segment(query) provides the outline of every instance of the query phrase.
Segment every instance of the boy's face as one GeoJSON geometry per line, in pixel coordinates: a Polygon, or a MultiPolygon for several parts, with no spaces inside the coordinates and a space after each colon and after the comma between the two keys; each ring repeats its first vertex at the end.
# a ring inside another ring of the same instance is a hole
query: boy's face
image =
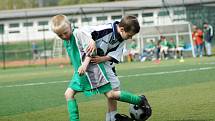
{"type": "Polygon", "coordinates": [[[197,31],[197,26],[194,25],[192,28],[194,32],[197,31]]]}
{"type": "Polygon", "coordinates": [[[204,24],[204,25],[205,30],[208,26],[208,24],[204,24]]]}
{"type": "Polygon", "coordinates": [[[72,27],[67,27],[67,29],[57,32],[56,33],[61,39],[65,40],[69,40],[72,33],[71,28],[72,27]]]}
{"type": "Polygon", "coordinates": [[[121,36],[123,39],[124,40],[132,39],[132,38],[136,33],[129,32],[125,32],[123,27],[120,27],[120,32],[119,32],[121,36]]]}

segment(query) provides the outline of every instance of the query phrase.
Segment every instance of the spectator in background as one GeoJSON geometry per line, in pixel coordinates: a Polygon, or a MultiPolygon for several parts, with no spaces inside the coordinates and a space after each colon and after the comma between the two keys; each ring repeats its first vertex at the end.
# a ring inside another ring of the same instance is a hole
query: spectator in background
{"type": "Polygon", "coordinates": [[[155,63],[159,63],[161,59],[160,54],[161,47],[160,42],[161,44],[161,39],[157,41],[155,50],[156,54],[156,58],[155,63]]]}
{"type": "Polygon", "coordinates": [[[150,40],[149,44],[146,46],[145,51],[149,52],[150,53],[154,53],[156,46],[157,45],[155,45],[153,40],[150,40]]]}
{"type": "Polygon", "coordinates": [[[39,59],[38,47],[35,41],[33,41],[32,44],[32,52],[33,60],[39,59]]]}
{"type": "Polygon", "coordinates": [[[183,36],[181,36],[179,41],[176,47],[177,58],[178,57],[180,57],[180,62],[184,62],[183,56],[183,52],[185,45],[184,39],[183,36]]]}
{"type": "Polygon", "coordinates": [[[206,22],[204,24],[203,22],[204,30],[204,37],[203,35],[204,39],[205,44],[204,42],[206,48],[207,56],[211,56],[212,54],[212,49],[211,51],[212,47],[212,39],[214,34],[213,29],[213,27],[206,22]]]}
{"type": "Polygon", "coordinates": [[[150,40],[150,41],[143,50],[143,54],[142,54],[140,59],[141,61],[142,62],[146,60],[154,60],[154,55],[156,47],[156,45],[155,45],[153,40],[150,40]]]}
{"type": "Polygon", "coordinates": [[[160,49],[160,55],[161,57],[163,52],[165,60],[169,59],[168,58],[167,56],[168,54],[168,40],[167,42],[166,37],[162,36],[161,35],[160,49]]]}
{"type": "Polygon", "coordinates": [[[199,57],[197,56],[202,57],[203,42],[203,33],[201,29],[200,29],[195,25],[193,25],[192,39],[193,39],[195,48],[195,57],[199,57]]]}
{"type": "Polygon", "coordinates": [[[131,42],[128,47],[129,49],[128,53],[129,51],[128,56],[130,60],[130,61],[134,61],[135,59],[135,55],[138,53],[136,49],[137,49],[137,44],[135,40],[133,39],[132,38],[131,42]]]}
{"type": "Polygon", "coordinates": [[[175,59],[176,59],[176,44],[173,38],[170,38],[170,42],[169,40],[168,45],[169,57],[170,55],[170,51],[172,53],[175,59]]]}

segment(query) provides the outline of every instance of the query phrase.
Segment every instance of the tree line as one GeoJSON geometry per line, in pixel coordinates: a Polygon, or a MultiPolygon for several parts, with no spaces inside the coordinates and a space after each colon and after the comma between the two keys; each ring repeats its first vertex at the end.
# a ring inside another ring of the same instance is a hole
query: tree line
{"type": "Polygon", "coordinates": [[[93,3],[104,2],[119,1],[123,1],[121,0],[1,0],[0,3],[0,10],[10,10],[17,9],[34,8],[43,7],[56,6],[71,5],[80,4],[93,3]]]}

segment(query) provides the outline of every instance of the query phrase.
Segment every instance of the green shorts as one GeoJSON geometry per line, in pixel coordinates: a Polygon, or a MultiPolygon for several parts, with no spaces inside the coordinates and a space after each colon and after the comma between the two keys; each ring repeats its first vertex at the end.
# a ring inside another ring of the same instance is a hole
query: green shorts
{"type": "Polygon", "coordinates": [[[90,96],[96,94],[102,94],[110,91],[111,90],[112,90],[110,83],[108,83],[104,85],[102,85],[96,88],[92,88],[92,86],[90,84],[86,75],[82,76],[77,75],[79,74],[74,73],[73,77],[69,84],[69,88],[70,88],[78,92],[85,92],[83,93],[87,96],[90,96]]]}

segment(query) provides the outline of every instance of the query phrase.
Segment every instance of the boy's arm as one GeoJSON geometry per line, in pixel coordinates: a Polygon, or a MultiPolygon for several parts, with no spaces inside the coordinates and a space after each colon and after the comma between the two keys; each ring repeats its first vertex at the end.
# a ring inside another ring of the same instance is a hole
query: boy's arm
{"type": "Polygon", "coordinates": [[[96,45],[94,40],[92,39],[91,38],[86,49],[87,53],[90,53],[91,56],[92,54],[96,49],[96,45]]]}
{"type": "Polygon", "coordinates": [[[95,57],[91,58],[91,62],[97,64],[103,62],[108,61],[112,59],[113,58],[107,55],[105,56],[93,56],[95,57]]]}
{"type": "Polygon", "coordinates": [[[118,64],[119,63],[121,58],[123,55],[124,46],[125,42],[120,43],[119,45],[116,49],[116,50],[111,51],[106,54],[111,57],[111,60],[110,61],[115,63],[118,64]]]}
{"type": "Polygon", "coordinates": [[[81,42],[85,52],[86,52],[86,54],[91,56],[96,49],[96,44],[94,40],[93,41],[92,36],[90,32],[87,32],[83,29],[78,29],[77,32],[77,36],[78,38],[81,42]]]}
{"type": "Polygon", "coordinates": [[[107,55],[101,56],[95,56],[91,59],[91,63],[92,62],[96,64],[107,61],[111,61],[115,63],[118,63],[119,62],[122,55],[123,55],[124,43],[121,43],[117,48],[116,50],[112,51],[107,53],[107,55]]]}
{"type": "Polygon", "coordinates": [[[86,71],[91,59],[91,57],[87,56],[86,57],[83,62],[81,66],[79,67],[78,71],[79,75],[83,75],[86,71]]]}
{"type": "Polygon", "coordinates": [[[82,52],[83,50],[85,54],[86,52],[86,56],[78,70],[79,75],[83,75],[86,71],[91,59],[92,54],[93,54],[96,49],[95,41],[92,39],[91,34],[86,32],[81,29],[78,29],[76,32],[76,37],[77,37],[79,41],[78,44],[79,42],[78,46],[82,49],[83,49],[82,52]]]}

